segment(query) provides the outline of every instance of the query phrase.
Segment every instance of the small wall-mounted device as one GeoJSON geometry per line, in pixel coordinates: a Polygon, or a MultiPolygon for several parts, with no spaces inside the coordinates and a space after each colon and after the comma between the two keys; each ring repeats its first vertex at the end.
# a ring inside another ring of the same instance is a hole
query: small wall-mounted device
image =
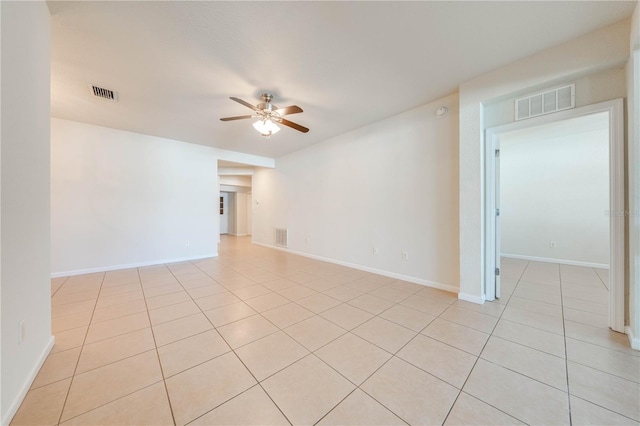
{"type": "Polygon", "coordinates": [[[435,117],[441,118],[447,115],[448,111],[448,108],[444,106],[442,106],[437,109],[435,115],[437,116],[435,117]]]}

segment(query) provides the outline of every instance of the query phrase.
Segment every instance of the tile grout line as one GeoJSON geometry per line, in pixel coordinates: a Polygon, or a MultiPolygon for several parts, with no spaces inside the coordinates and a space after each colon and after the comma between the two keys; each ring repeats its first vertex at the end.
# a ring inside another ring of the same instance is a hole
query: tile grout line
{"type": "MultiPolygon", "coordinates": [[[[269,398],[284,417],[291,425],[293,424],[278,405],[273,400],[269,394],[264,388],[261,383],[238,355],[235,350],[218,330],[216,326],[212,323],[210,319],[196,303],[201,312],[216,332],[230,349],[230,350],[253,378],[258,386],[260,386],[263,391],[269,398]]],[[[197,417],[187,422],[190,423],[214,410],[220,406],[242,394],[255,386],[251,386],[238,394],[228,399],[197,417]]],[[[196,302],[187,291],[187,293],[194,303],[196,302]]],[[[199,266],[194,264],[196,268],[200,269],[199,266]]],[[[273,325],[280,331],[279,327],[273,325]]],[[[269,335],[275,334],[277,332],[271,333],[269,335]]],[[[168,268],[172,274],[174,273],[168,268]]],[[[177,280],[178,278],[173,275],[177,280]]],[[[263,336],[264,338],[269,336],[263,336]]],[[[211,361],[209,360],[204,362],[211,361]]]]}
{"type": "Polygon", "coordinates": [[[162,381],[167,399],[174,426],[176,425],[175,415],[173,409],[171,401],[169,394],[164,372],[160,358],[156,339],[155,334],[151,320],[145,295],[144,287],[142,284],[142,278],[140,274],[140,269],[136,268],[139,280],[143,295],[143,299],[145,304],[146,309],[147,317],[149,321],[149,325],[154,343],[154,348],[158,362],[160,370],[162,381]]]}
{"type": "Polygon", "coordinates": [[[91,329],[91,321],[95,312],[96,308],[104,282],[107,273],[103,271],[100,285],[90,320],[89,325],[86,332],[81,346],[80,347],[80,352],[77,359],[68,389],[59,415],[57,424],[60,424],[64,413],[71,389],[73,385],[77,370],[87,338],[91,329]]]}
{"type": "Polygon", "coordinates": [[[563,337],[565,352],[565,369],[567,389],[567,400],[568,406],[569,424],[572,425],[573,421],[571,410],[571,390],[570,385],[568,364],[569,362],[567,346],[567,341],[565,321],[564,310],[563,294],[562,287],[562,277],[561,268],[562,267],[558,266],[558,274],[560,282],[560,294],[562,310],[562,317],[563,337]]]}

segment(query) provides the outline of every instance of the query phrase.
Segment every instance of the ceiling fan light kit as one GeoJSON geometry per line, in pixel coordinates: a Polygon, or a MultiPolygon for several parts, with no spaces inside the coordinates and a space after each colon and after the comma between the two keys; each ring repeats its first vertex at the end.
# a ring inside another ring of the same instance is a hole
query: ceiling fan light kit
{"type": "Polygon", "coordinates": [[[282,118],[283,115],[299,113],[304,112],[301,108],[295,105],[279,108],[271,103],[273,96],[269,93],[263,93],[262,98],[263,102],[255,106],[239,98],[231,97],[230,99],[243,105],[253,110],[256,115],[250,115],[227,117],[219,119],[222,121],[231,121],[252,118],[260,118],[252,126],[268,140],[274,134],[281,130],[277,123],[289,127],[304,133],[308,133],[309,129],[298,124],[282,118]]]}

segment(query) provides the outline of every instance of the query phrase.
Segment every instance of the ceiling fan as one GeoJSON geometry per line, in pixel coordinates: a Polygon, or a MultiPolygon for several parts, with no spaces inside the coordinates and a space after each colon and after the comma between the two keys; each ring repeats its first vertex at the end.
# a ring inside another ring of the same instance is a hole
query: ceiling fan
{"type": "Polygon", "coordinates": [[[253,110],[255,114],[251,115],[236,116],[221,118],[220,121],[230,121],[254,118],[260,119],[254,123],[253,127],[268,139],[280,130],[276,123],[284,125],[304,133],[308,133],[309,129],[298,124],[285,119],[281,116],[304,112],[301,108],[295,105],[279,108],[271,103],[273,96],[269,93],[264,93],[261,95],[263,102],[255,106],[241,99],[234,97],[230,97],[230,99],[243,105],[253,110]]]}

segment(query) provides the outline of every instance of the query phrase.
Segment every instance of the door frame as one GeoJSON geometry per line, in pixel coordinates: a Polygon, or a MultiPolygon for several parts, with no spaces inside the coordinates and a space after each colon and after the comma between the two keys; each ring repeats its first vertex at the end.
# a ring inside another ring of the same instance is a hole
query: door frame
{"type": "Polygon", "coordinates": [[[609,112],[609,208],[610,230],[609,301],[609,327],[615,331],[625,333],[624,320],[624,267],[625,263],[624,206],[624,106],[622,98],[524,120],[486,129],[484,157],[485,165],[485,180],[484,184],[485,198],[484,224],[485,228],[485,251],[484,255],[485,273],[485,300],[495,300],[496,238],[495,216],[496,212],[496,169],[495,150],[501,134],[512,131],[568,119],[604,112],[609,112]]]}

